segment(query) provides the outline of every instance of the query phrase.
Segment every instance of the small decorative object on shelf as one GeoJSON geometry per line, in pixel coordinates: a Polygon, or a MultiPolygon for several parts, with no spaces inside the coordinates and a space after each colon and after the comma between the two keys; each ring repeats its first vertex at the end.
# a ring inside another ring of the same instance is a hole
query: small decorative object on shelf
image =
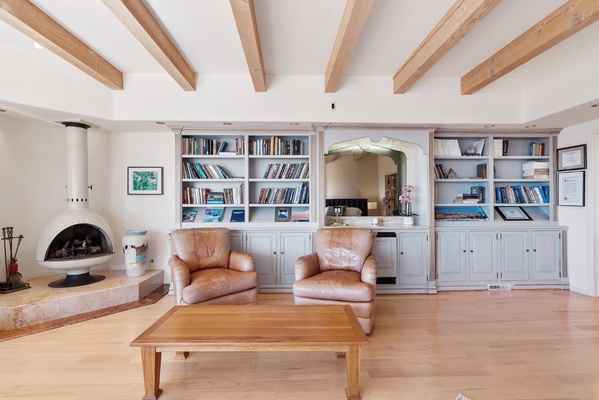
{"type": "Polygon", "coordinates": [[[128,277],[139,277],[144,275],[146,271],[148,259],[149,237],[146,230],[127,230],[122,239],[122,244],[125,261],[126,271],[128,277]]]}

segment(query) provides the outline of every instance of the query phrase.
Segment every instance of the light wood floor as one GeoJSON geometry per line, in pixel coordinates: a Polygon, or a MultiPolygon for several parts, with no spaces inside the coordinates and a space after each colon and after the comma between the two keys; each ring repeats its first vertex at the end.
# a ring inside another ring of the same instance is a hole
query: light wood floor
{"type": "MultiPolygon", "coordinates": [[[[377,300],[377,318],[373,332],[370,336],[371,346],[363,348],[360,390],[364,400],[454,400],[459,392],[475,400],[532,400],[599,399],[599,300],[566,291],[548,291],[444,292],[434,295],[378,295],[377,300]]],[[[143,389],[140,349],[127,346],[131,341],[174,304],[171,296],[166,296],[155,304],[0,343],[0,398],[7,400],[52,399],[69,400],[121,400],[142,399],[143,389]]],[[[161,380],[162,400],[248,400],[343,399],[346,382],[344,360],[328,353],[194,353],[186,361],[174,361],[172,353],[164,353],[161,380]]],[[[259,296],[259,304],[293,304],[290,294],[264,295],[259,296]]]]}

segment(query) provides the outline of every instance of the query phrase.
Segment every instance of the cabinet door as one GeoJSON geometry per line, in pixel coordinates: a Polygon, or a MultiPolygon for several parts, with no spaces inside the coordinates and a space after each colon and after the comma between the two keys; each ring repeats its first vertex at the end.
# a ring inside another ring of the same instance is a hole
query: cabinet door
{"type": "Polygon", "coordinates": [[[276,265],[277,253],[277,234],[273,232],[246,232],[246,251],[252,255],[254,259],[260,285],[273,285],[277,283],[276,265]]]}
{"type": "Polygon", "coordinates": [[[529,280],[530,250],[529,236],[527,231],[512,231],[505,231],[501,233],[500,270],[500,279],[505,281],[514,280],[529,280]]]}
{"type": "Polygon", "coordinates": [[[402,232],[399,236],[399,284],[426,284],[428,280],[429,262],[429,257],[428,234],[424,233],[407,233],[402,232]]]}
{"type": "Polygon", "coordinates": [[[552,280],[559,279],[561,270],[560,265],[560,253],[561,245],[560,232],[554,231],[533,231],[531,236],[532,238],[532,280],[552,280]]]}
{"type": "Polygon", "coordinates": [[[443,231],[437,233],[437,251],[436,258],[437,278],[439,282],[466,282],[466,266],[467,262],[466,253],[466,232],[457,232],[443,231]]]}
{"type": "Polygon", "coordinates": [[[231,231],[230,234],[230,250],[233,251],[242,252],[243,250],[243,232],[231,231]]]}
{"type": "Polygon", "coordinates": [[[492,231],[479,231],[469,233],[469,252],[470,282],[481,282],[496,281],[498,278],[496,250],[495,249],[497,240],[496,239],[497,233],[492,231]]]}
{"type": "Polygon", "coordinates": [[[311,245],[311,234],[308,232],[280,232],[279,254],[280,263],[279,267],[280,275],[280,284],[291,287],[295,281],[295,266],[297,259],[301,256],[309,254],[312,252],[311,245]]]}
{"type": "MultiPolygon", "coordinates": [[[[378,260],[379,266],[377,277],[382,278],[397,278],[397,241],[396,234],[392,232],[393,236],[378,236],[375,238],[372,252],[378,260]]],[[[386,234],[388,232],[381,232],[386,234]]]]}

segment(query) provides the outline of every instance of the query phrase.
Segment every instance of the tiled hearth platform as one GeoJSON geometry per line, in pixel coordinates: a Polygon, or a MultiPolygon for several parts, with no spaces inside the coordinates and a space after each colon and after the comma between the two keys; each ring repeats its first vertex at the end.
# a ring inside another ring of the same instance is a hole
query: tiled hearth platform
{"type": "Polygon", "coordinates": [[[32,288],[6,294],[0,294],[0,330],[4,331],[22,328],[117,306],[137,301],[143,298],[163,286],[164,270],[148,270],[142,277],[128,278],[125,271],[105,270],[91,270],[92,275],[105,275],[105,280],[88,285],[68,288],[48,288],[49,283],[61,278],[59,274],[26,280],[32,288]]]}

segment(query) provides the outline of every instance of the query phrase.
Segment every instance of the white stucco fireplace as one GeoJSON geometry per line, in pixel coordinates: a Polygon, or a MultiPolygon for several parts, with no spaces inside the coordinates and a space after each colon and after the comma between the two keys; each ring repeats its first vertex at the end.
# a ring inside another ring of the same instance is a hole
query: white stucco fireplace
{"type": "Polygon", "coordinates": [[[113,236],[109,225],[103,217],[89,209],[88,198],[88,156],[87,133],[88,125],[76,122],[64,122],[67,138],[67,187],[66,210],[53,217],[41,231],[36,254],[37,263],[46,268],[66,271],[66,278],[49,283],[50,287],[70,287],[90,284],[102,280],[105,276],[89,274],[91,268],[108,261],[113,257],[114,251],[113,236]]]}

